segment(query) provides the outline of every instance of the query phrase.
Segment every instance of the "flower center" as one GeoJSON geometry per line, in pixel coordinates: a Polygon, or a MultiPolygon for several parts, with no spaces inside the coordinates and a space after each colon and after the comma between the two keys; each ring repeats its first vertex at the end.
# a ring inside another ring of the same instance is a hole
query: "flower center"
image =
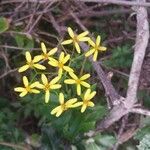
{"type": "Polygon", "coordinates": [[[31,60],[31,62],[27,62],[27,64],[30,66],[28,67],[33,67],[33,63],[34,64],[31,60]]]}
{"type": "Polygon", "coordinates": [[[77,84],[80,84],[81,82],[80,78],[79,80],[78,78],[76,81],[77,84]]]}
{"type": "Polygon", "coordinates": [[[61,108],[63,111],[67,110],[67,107],[66,109],[65,104],[61,104],[61,108]]]}
{"type": "Polygon", "coordinates": [[[84,102],[82,102],[86,105],[88,105],[89,100],[88,102],[88,100],[84,100],[84,102]]]}
{"type": "Polygon", "coordinates": [[[99,49],[99,46],[97,45],[96,44],[94,49],[97,50],[99,49]]]}
{"type": "Polygon", "coordinates": [[[30,86],[27,86],[26,88],[27,92],[30,92],[31,90],[30,86]]]}
{"type": "Polygon", "coordinates": [[[74,44],[75,42],[78,43],[79,41],[76,35],[75,35],[73,39],[74,44]]]}
{"type": "Polygon", "coordinates": [[[58,65],[59,68],[63,68],[64,64],[61,62],[59,62],[58,65]]]}
{"type": "Polygon", "coordinates": [[[50,85],[48,84],[45,85],[45,90],[49,90],[50,89],[50,85]]]}
{"type": "Polygon", "coordinates": [[[43,54],[44,59],[47,60],[49,56],[47,55],[49,54],[43,54]]]}

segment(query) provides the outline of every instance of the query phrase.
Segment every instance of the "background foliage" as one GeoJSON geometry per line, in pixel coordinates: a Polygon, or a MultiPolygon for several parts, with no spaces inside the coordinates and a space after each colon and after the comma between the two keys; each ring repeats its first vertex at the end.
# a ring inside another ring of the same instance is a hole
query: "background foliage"
{"type": "MultiPolygon", "coordinates": [[[[94,8],[94,4],[86,5],[87,11],[84,10],[83,7],[73,1],[70,2],[56,3],[49,7],[50,11],[43,13],[45,11],[45,4],[39,3],[23,3],[21,6],[20,3],[7,3],[0,6],[0,83],[0,149],[5,150],[21,149],[58,150],[68,149],[69,150],[108,150],[112,149],[117,141],[118,133],[120,126],[120,122],[104,132],[95,134],[95,136],[90,137],[90,133],[93,133],[97,122],[101,120],[106,115],[108,111],[106,98],[104,90],[100,82],[99,82],[90,62],[86,59],[83,63],[83,56],[74,55],[76,58],[71,65],[79,70],[84,67],[85,72],[89,72],[92,76],[91,82],[98,93],[94,101],[96,105],[94,108],[89,108],[85,113],[81,114],[79,109],[75,110],[69,110],[69,113],[64,113],[61,117],[57,118],[50,115],[51,108],[56,105],[56,99],[58,99],[58,93],[55,92],[51,94],[51,100],[50,105],[44,104],[44,95],[43,93],[36,95],[29,95],[23,98],[19,98],[17,94],[13,90],[21,81],[21,77],[16,70],[24,63],[24,55],[26,50],[30,50],[33,54],[37,54],[40,49],[40,43],[41,41],[45,42],[47,46],[51,48],[59,45],[60,41],[64,38],[64,32],[62,28],[67,25],[80,32],[81,28],[78,26],[73,18],[67,19],[70,18],[66,14],[70,11],[81,14],[85,17],[80,19],[83,23],[91,32],[95,36],[99,34],[102,36],[102,41],[108,48],[108,52],[99,54],[99,59],[105,71],[109,73],[113,73],[112,81],[114,85],[121,94],[125,96],[125,91],[127,87],[128,76],[133,57],[133,48],[136,28],[135,24],[136,22],[135,18],[130,16],[130,10],[126,7],[122,7],[125,12],[112,14],[113,10],[120,10],[121,7],[118,7],[114,5],[98,6],[94,8]],[[91,14],[91,18],[84,15],[83,11],[87,12],[91,14]],[[41,13],[42,15],[33,28],[33,25],[41,13]],[[101,12],[111,12],[102,15],[98,14],[101,12]],[[87,9],[91,7],[92,11],[87,9]],[[94,12],[98,15],[92,15],[94,12]],[[56,27],[58,23],[60,26],[56,27]],[[19,148],[15,146],[21,146],[19,148]],[[97,10],[98,7],[100,11],[97,10]],[[33,11],[34,13],[32,18],[33,11]]],[[[129,133],[121,135],[120,139],[125,139],[121,144],[119,148],[121,150],[150,150],[150,118],[148,117],[134,116],[130,115],[128,121],[125,126],[124,133],[129,133]]],[[[146,81],[148,85],[140,85],[139,99],[148,109],[150,106],[150,101],[149,81],[146,81]]],[[[64,50],[73,55],[74,48],[68,47],[64,50]]],[[[33,78],[33,74],[29,72],[26,74],[33,78]]],[[[72,94],[69,89],[67,95],[72,94]]]]}

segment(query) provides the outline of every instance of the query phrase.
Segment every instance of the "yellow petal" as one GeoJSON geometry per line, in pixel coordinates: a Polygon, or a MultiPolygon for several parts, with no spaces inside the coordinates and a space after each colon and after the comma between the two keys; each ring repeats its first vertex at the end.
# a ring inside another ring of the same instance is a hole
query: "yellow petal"
{"type": "Polygon", "coordinates": [[[58,71],[58,76],[61,78],[63,71],[62,67],[61,69],[60,67],[58,71]]]}
{"type": "Polygon", "coordinates": [[[77,82],[75,80],[71,79],[66,79],[64,82],[64,83],[69,84],[75,84],[77,82]]]}
{"type": "Polygon", "coordinates": [[[33,62],[34,63],[38,62],[43,59],[44,59],[43,55],[38,55],[34,57],[33,62]]]}
{"type": "Polygon", "coordinates": [[[59,57],[59,61],[61,61],[62,62],[64,58],[64,52],[61,52],[60,56],[59,57]]]}
{"type": "Polygon", "coordinates": [[[54,48],[52,49],[48,52],[48,56],[50,56],[56,53],[58,48],[54,48]]]}
{"type": "Polygon", "coordinates": [[[58,76],[56,77],[50,81],[50,84],[54,84],[57,83],[60,79],[60,77],[58,76]]]}
{"type": "Polygon", "coordinates": [[[32,60],[31,55],[29,51],[27,51],[25,55],[26,55],[26,58],[27,62],[31,62],[32,60]]]}
{"type": "Polygon", "coordinates": [[[63,110],[61,109],[59,109],[56,114],[56,117],[58,117],[62,114],[63,110]]]}
{"type": "Polygon", "coordinates": [[[37,87],[37,88],[42,89],[46,88],[45,87],[44,85],[39,83],[37,87]]]}
{"type": "Polygon", "coordinates": [[[17,87],[13,89],[15,90],[13,91],[20,92],[26,91],[25,88],[21,87],[17,87]]]}
{"type": "Polygon", "coordinates": [[[98,52],[99,51],[96,51],[94,52],[93,61],[96,61],[97,60],[98,52]]]}
{"type": "Polygon", "coordinates": [[[81,85],[79,83],[77,86],[77,95],[81,95],[81,85]]]}
{"type": "Polygon", "coordinates": [[[62,106],[58,106],[52,110],[51,113],[52,115],[58,112],[59,109],[60,111],[61,107],[62,106]]]}
{"type": "Polygon", "coordinates": [[[40,64],[34,64],[33,66],[38,69],[43,70],[47,69],[46,68],[46,67],[40,64]]]}
{"type": "Polygon", "coordinates": [[[69,27],[68,28],[68,32],[71,38],[74,38],[74,34],[73,30],[69,27]]]}
{"type": "Polygon", "coordinates": [[[47,50],[45,45],[42,41],[41,46],[42,50],[45,55],[47,52],[47,50]]]}
{"type": "Polygon", "coordinates": [[[51,85],[50,88],[51,89],[57,89],[61,88],[61,85],[59,84],[53,84],[55,85],[51,85]]]}
{"type": "Polygon", "coordinates": [[[89,100],[90,100],[96,95],[96,91],[92,92],[87,98],[89,100]]]}
{"type": "Polygon", "coordinates": [[[50,65],[54,67],[57,67],[58,65],[58,61],[50,57],[49,60],[51,60],[47,63],[50,65]]]}
{"type": "Polygon", "coordinates": [[[70,105],[73,105],[77,100],[77,98],[73,98],[69,100],[65,103],[65,106],[68,108],[72,106],[70,105]]]}
{"type": "Polygon", "coordinates": [[[50,92],[47,90],[45,94],[45,103],[48,103],[49,102],[50,92]]]}
{"type": "Polygon", "coordinates": [[[75,47],[78,53],[81,53],[81,51],[78,43],[77,42],[73,43],[75,44],[75,47]]]}
{"type": "Polygon", "coordinates": [[[74,72],[74,70],[68,66],[63,66],[63,69],[68,72],[74,72]]]}
{"type": "Polygon", "coordinates": [[[62,62],[63,62],[64,65],[70,58],[70,55],[69,54],[65,56],[62,62]]]}
{"type": "Polygon", "coordinates": [[[39,86],[39,82],[38,81],[33,83],[30,85],[30,88],[38,87],[39,86]]]}
{"type": "Polygon", "coordinates": [[[78,78],[73,72],[69,72],[69,74],[74,80],[78,80],[78,78]]]}
{"type": "Polygon", "coordinates": [[[96,49],[92,49],[88,51],[85,53],[85,56],[87,57],[93,54],[95,50],[96,49]]]}
{"type": "Polygon", "coordinates": [[[87,107],[84,103],[81,109],[81,113],[83,113],[86,109],[87,107]]]}
{"type": "Polygon", "coordinates": [[[90,95],[91,91],[91,89],[87,89],[84,95],[84,100],[87,100],[90,95]]]}
{"type": "Polygon", "coordinates": [[[108,49],[106,47],[100,46],[98,50],[102,51],[106,51],[108,49]]]}
{"type": "Polygon", "coordinates": [[[66,40],[61,43],[63,45],[67,45],[72,43],[74,41],[71,39],[67,40],[66,40]]]}
{"type": "Polygon", "coordinates": [[[89,101],[88,104],[89,107],[94,107],[94,103],[89,101]]]}
{"type": "Polygon", "coordinates": [[[33,93],[37,94],[41,92],[40,91],[35,89],[31,89],[30,92],[33,93]]]}
{"type": "Polygon", "coordinates": [[[47,85],[48,84],[48,80],[46,76],[44,75],[46,74],[42,74],[41,77],[41,79],[44,85],[47,85]]]}
{"type": "Polygon", "coordinates": [[[60,93],[59,96],[59,100],[60,104],[64,104],[64,97],[63,93],[60,93]]]}
{"type": "Polygon", "coordinates": [[[90,32],[86,31],[82,33],[77,36],[79,38],[85,37],[85,36],[89,34],[89,33],[90,32]]]}
{"type": "Polygon", "coordinates": [[[96,43],[97,46],[100,45],[101,39],[101,37],[99,36],[97,36],[96,43]]]}
{"type": "Polygon", "coordinates": [[[81,85],[82,85],[87,88],[90,88],[90,84],[86,83],[88,82],[81,81],[81,85]]]}
{"type": "Polygon", "coordinates": [[[79,39],[79,41],[84,42],[89,41],[89,37],[83,37],[79,39]]]}
{"type": "Polygon", "coordinates": [[[26,76],[23,76],[23,83],[25,86],[26,88],[29,84],[28,80],[26,76]]]}
{"type": "Polygon", "coordinates": [[[89,39],[88,41],[91,46],[94,47],[95,47],[96,44],[94,43],[92,39],[89,39]]]}
{"type": "Polygon", "coordinates": [[[86,74],[84,75],[79,79],[81,80],[85,80],[89,78],[90,76],[90,74],[86,74]]]}
{"type": "Polygon", "coordinates": [[[25,65],[21,67],[20,67],[18,71],[18,72],[22,72],[26,71],[29,67],[29,65],[25,65]]]}
{"type": "Polygon", "coordinates": [[[18,96],[23,97],[29,92],[25,91],[24,91],[18,96]]]}
{"type": "Polygon", "coordinates": [[[84,104],[82,103],[84,102],[78,102],[74,104],[70,107],[73,108],[78,107],[84,104]]]}

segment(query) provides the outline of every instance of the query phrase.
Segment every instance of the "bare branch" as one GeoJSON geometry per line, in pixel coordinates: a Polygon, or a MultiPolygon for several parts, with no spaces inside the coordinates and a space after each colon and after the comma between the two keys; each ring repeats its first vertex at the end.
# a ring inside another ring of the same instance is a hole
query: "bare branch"
{"type": "Polygon", "coordinates": [[[148,110],[140,108],[132,108],[130,112],[133,113],[142,114],[143,115],[150,116],[150,110],[148,110]]]}
{"type": "Polygon", "coordinates": [[[147,14],[147,10],[143,7],[138,7],[137,9],[136,7],[137,19],[137,28],[136,41],[135,45],[134,56],[132,65],[129,79],[128,86],[126,102],[126,107],[128,108],[132,108],[135,102],[136,104],[137,100],[137,92],[139,81],[141,70],[145,54],[148,43],[149,37],[149,26],[147,14]]]}
{"type": "MultiPolygon", "coordinates": [[[[131,69],[131,71],[129,79],[129,86],[127,92],[127,98],[120,104],[116,106],[112,109],[107,117],[97,126],[97,130],[101,130],[107,128],[115,122],[119,120],[121,117],[130,112],[130,111],[134,106],[134,105],[137,101],[136,95],[137,97],[137,91],[140,73],[141,71],[141,67],[144,59],[146,48],[148,43],[149,35],[149,28],[147,14],[147,10],[143,7],[138,7],[140,8],[136,8],[137,18],[137,31],[135,47],[134,57],[131,69]]],[[[142,1],[145,2],[145,0],[142,1]]]]}
{"type": "Polygon", "coordinates": [[[78,1],[85,2],[92,2],[103,3],[107,3],[120,5],[131,6],[139,6],[150,7],[150,3],[148,2],[141,2],[143,1],[139,2],[133,1],[117,0],[80,0],[78,1]]]}

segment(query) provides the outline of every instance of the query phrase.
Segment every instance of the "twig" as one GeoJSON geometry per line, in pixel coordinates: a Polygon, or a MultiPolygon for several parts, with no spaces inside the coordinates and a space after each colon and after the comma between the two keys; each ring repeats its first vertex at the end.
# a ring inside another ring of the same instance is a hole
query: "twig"
{"type": "MultiPolygon", "coordinates": [[[[27,50],[27,48],[18,47],[7,45],[0,45],[0,48],[6,48],[10,49],[23,50],[27,50]]],[[[30,50],[41,50],[41,48],[30,48],[30,50]]]]}
{"type": "Polygon", "coordinates": [[[125,128],[128,121],[128,115],[126,115],[122,118],[121,127],[120,125],[119,131],[117,137],[117,141],[114,146],[113,149],[113,150],[117,150],[120,144],[120,138],[122,134],[123,133],[125,128]]]}
{"type": "Polygon", "coordinates": [[[0,142],[0,146],[1,145],[9,147],[16,149],[23,150],[30,150],[24,146],[20,146],[15,144],[4,142],[0,142]]]}
{"type": "Polygon", "coordinates": [[[140,108],[133,108],[129,111],[132,113],[142,114],[143,115],[150,116],[150,110],[148,110],[140,108]]]}
{"type": "Polygon", "coordinates": [[[48,8],[56,1],[53,2],[52,0],[45,8],[42,14],[40,14],[36,20],[30,28],[28,32],[28,33],[32,33],[31,32],[36,25],[39,21],[43,15],[46,10],[47,12],[48,8]]]}
{"type": "Polygon", "coordinates": [[[1,75],[0,78],[1,79],[8,75],[9,74],[17,71],[17,68],[10,70],[1,75]]]}
{"type": "MultiPolygon", "coordinates": [[[[41,3],[41,4],[49,2],[56,2],[61,0],[27,0],[28,3],[41,3]]],[[[23,1],[21,0],[3,0],[0,4],[1,5],[3,5],[9,3],[19,3],[23,1]]]]}
{"type": "Polygon", "coordinates": [[[148,2],[144,2],[140,1],[136,2],[137,1],[132,1],[118,0],[78,0],[81,2],[90,2],[103,3],[107,3],[120,5],[131,6],[139,6],[150,7],[150,3],[148,2]]]}

